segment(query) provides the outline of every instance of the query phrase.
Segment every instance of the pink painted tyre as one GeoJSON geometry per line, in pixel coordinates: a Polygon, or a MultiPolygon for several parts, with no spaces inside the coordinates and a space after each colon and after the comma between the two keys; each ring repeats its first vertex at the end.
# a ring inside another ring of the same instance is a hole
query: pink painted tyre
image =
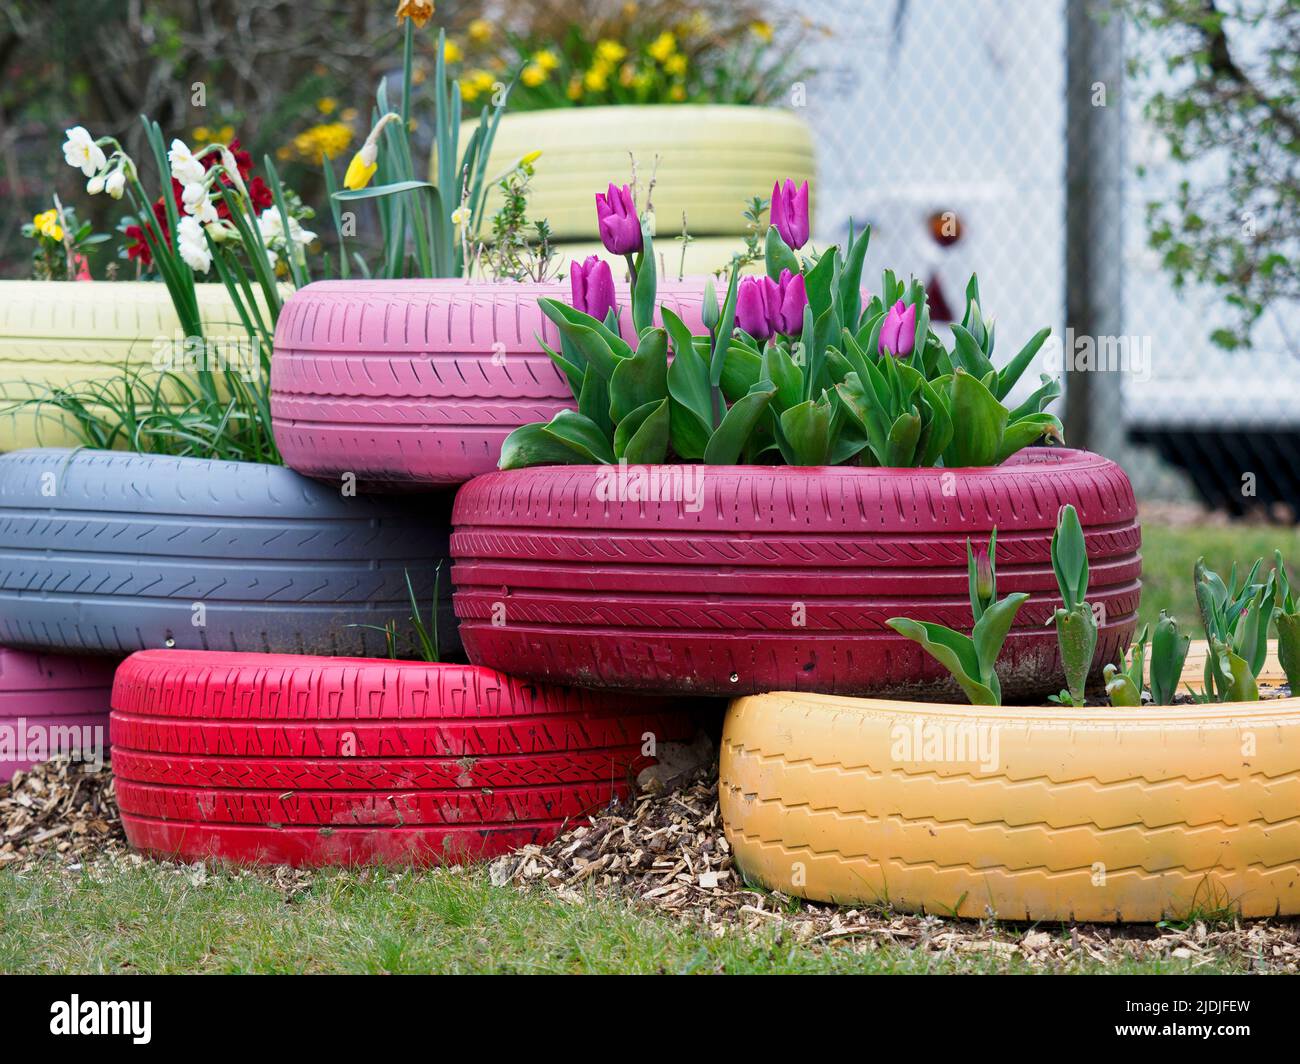
{"type": "Polygon", "coordinates": [[[1050,540],[1060,506],[1072,502],[1083,524],[1091,566],[1089,601],[1103,609],[1093,679],[1133,636],[1140,585],[1140,531],[1132,488],[1122,469],[1104,457],[1075,450],[1030,448],[996,468],[945,469],[805,468],[759,466],[539,467],[488,474],[459,489],[453,511],[453,597],[463,643],[471,662],[539,681],[660,693],[747,694],[782,690],[921,698],[961,698],[948,674],[916,644],[886,626],[895,615],[970,630],[966,540],[984,541],[997,526],[998,591],[1029,593],[998,661],[1003,690],[1010,697],[1042,697],[1063,687],[1056,633],[1047,623],[1061,601],[1050,560],[1050,540]]]}
{"type": "Polygon", "coordinates": [[[25,771],[48,757],[52,746],[72,735],[67,729],[90,729],[76,734],[102,745],[102,755],[107,755],[110,698],[116,662],[109,659],[36,654],[0,647],[0,784],[9,780],[16,771],[25,771]]]}
{"type": "MultiPolygon", "coordinates": [[[[536,303],[540,297],[569,300],[568,283],[527,284],[436,280],[329,281],[312,284],[294,294],[279,317],[272,368],[273,431],[287,465],[300,473],[331,481],[353,472],[362,488],[426,487],[457,484],[496,469],[503,439],[520,425],[545,420],[573,403],[568,384],[538,343],[538,333],[558,349],[558,334],[536,303]]],[[[661,300],[691,327],[699,331],[704,280],[660,283],[661,300]]],[[[627,286],[618,290],[619,306],[629,306],[627,286]]],[[[630,334],[629,312],[624,309],[624,335],[630,334]]]]}

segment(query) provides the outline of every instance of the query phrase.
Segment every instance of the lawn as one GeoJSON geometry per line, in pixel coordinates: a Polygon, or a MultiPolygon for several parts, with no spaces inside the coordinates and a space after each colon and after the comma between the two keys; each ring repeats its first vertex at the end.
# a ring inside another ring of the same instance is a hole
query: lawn
{"type": "MultiPolygon", "coordinates": [[[[0,971],[13,972],[736,972],[1001,972],[1005,971],[1224,972],[1245,970],[1267,958],[1244,946],[1130,956],[1118,947],[1099,962],[1086,948],[1068,954],[1071,932],[1058,926],[1041,927],[1062,947],[1046,966],[1014,948],[1027,928],[989,928],[1005,945],[997,949],[935,948],[929,932],[905,942],[850,936],[827,942],[804,942],[773,918],[755,929],[732,926],[724,933],[592,894],[570,901],[543,890],[493,886],[485,867],[433,872],[334,870],[304,873],[203,869],[114,858],[69,869],[53,861],[0,869],[0,971]]],[[[1300,538],[1293,529],[1148,526],[1144,531],[1144,621],[1168,607],[1190,631],[1196,629],[1190,570],[1199,554],[1224,572],[1235,557],[1245,564],[1279,546],[1288,558],[1300,559],[1300,538]]]]}

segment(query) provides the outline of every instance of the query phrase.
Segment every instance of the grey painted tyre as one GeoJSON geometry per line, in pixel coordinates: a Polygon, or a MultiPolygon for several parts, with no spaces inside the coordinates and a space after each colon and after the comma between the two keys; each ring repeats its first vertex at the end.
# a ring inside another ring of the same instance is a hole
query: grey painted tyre
{"type": "MultiPolygon", "coordinates": [[[[31,649],[121,654],[158,647],[260,652],[373,656],[386,654],[385,634],[364,626],[396,621],[400,633],[408,633],[407,573],[427,619],[438,566],[448,556],[448,501],[440,496],[383,497],[350,496],[279,466],[86,450],[33,449],[0,456],[0,644],[31,649]]],[[[439,633],[444,653],[460,649],[449,604],[448,566],[442,568],[439,633]]]]}

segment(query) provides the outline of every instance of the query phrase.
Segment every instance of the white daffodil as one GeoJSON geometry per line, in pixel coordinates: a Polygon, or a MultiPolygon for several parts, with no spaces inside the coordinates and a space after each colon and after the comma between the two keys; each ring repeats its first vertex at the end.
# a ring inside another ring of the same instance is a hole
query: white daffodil
{"type": "Polygon", "coordinates": [[[197,159],[184,142],[179,139],[174,139],[168,153],[168,157],[172,175],[184,185],[187,185],[203,181],[206,172],[201,162],[197,159]]]}
{"type": "Polygon", "coordinates": [[[106,184],[106,180],[103,175],[95,174],[87,183],[86,190],[89,195],[96,195],[104,191],[106,184]]]}
{"type": "MultiPolygon", "coordinates": [[[[259,228],[264,241],[268,245],[284,239],[284,232],[281,215],[277,207],[273,206],[264,210],[259,217],[259,228]]],[[[297,219],[289,217],[291,242],[306,246],[316,240],[316,234],[302,228],[297,219]]]]}
{"type": "Polygon", "coordinates": [[[104,153],[84,127],[78,126],[64,131],[67,138],[63,146],[65,161],[70,165],[81,170],[84,176],[91,178],[105,167],[106,159],[104,153]]]}
{"type": "Polygon", "coordinates": [[[178,248],[183,261],[194,271],[206,274],[210,269],[212,261],[211,250],[208,246],[201,226],[196,218],[187,215],[181,218],[178,227],[178,248]]]}
{"type": "Polygon", "coordinates": [[[471,219],[471,209],[467,206],[461,206],[452,212],[450,219],[453,224],[458,228],[463,227],[469,223],[471,219]]]}
{"type": "Polygon", "coordinates": [[[126,182],[125,175],[121,169],[118,169],[109,174],[105,181],[104,188],[107,193],[115,200],[121,200],[124,194],[126,182]]]}
{"type": "Polygon", "coordinates": [[[201,181],[184,185],[182,192],[182,204],[186,213],[194,217],[202,224],[209,224],[218,220],[219,216],[217,211],[211,200],[207,187],[201,181]]]}

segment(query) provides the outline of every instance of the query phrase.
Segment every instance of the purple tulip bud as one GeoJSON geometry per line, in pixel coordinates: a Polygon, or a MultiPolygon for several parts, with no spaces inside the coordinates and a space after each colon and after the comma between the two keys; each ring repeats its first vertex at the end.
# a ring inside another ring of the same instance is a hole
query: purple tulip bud
{"type": "Polygon", "coordinates": [[[779,299],[779,287],[768,277],[747,277],[741,280],[737,293],[736,320],[739,327],[761,344],[772,335],[773,329],[771,309],[779,299]]]}
{"type": "Polygon", "coordinates": [[[783,189],[779,181],[774,186],[770,207],[770,222],[791,249],[798,250],[806,244],[810,236],[809,185],[806,180],[797,190],[791,178],[787,179],[783,189]]]}
{"type": "Polygon", "coordinates": [[[783,270],[779,284],[779,301],[773,323],[774,330],[790,336],[799,335],[803,329],[804,309],[809,305],[803,273],[793,275],[787,270],[783,270]]]}
{"type": "Polygon", "coordinates": [[[575,308],[603,322],[610,311],[616,307],[612,270],[609,264],[596,256],[590,256],[583,262],[572,261],[570,273],[572,304],[575,308]]]}
{"type": "Polygon", "coordinates": [[[986,608],[991,605],[995,592],[994,575],[991,561],[987,545],[981,545],[974,548],[976,571],[976,595],[982,605],[986,608]]]}
{"type": "Polygon", "coordinates": [[[878,347],[880,354],[889,353],[899,357],[905,357],[913,351],[915,344],[916,305],[905,306],[900,299],[888,312],[882,325],[878,347]]]}
{"type": "Polygon", "coordinates": [[[641,225],[630,188],[625,185],[621,189],[611,184],[605,194],[595,194],[600,235],[605,248],[612,254],[625,255],[641,252],[643,246],[641,225]]]}

